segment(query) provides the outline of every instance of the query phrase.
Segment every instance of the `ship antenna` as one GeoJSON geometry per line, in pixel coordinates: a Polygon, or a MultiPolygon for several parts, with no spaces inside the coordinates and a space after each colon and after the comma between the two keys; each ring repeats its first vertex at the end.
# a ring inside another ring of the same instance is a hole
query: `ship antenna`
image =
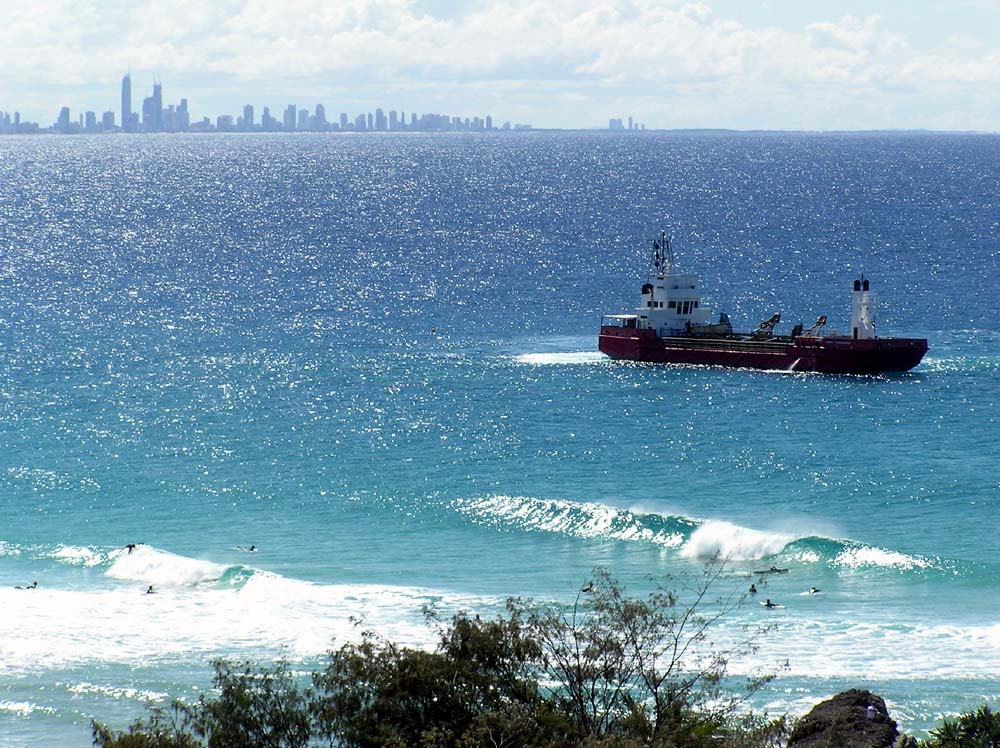
{"type": "Polygon", "coordinates": [[[664,250],[667,267],[667,273],[671,275],[674,271],[674,262],[670,240],[667,236],[665,231],[661,231],[661,246],[664,250]]]}

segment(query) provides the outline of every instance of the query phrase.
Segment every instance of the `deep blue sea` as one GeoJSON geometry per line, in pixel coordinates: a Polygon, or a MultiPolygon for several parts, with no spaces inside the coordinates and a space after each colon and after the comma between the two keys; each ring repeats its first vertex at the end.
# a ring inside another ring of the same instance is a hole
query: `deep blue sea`
{"type": "Polygon", "coordinates": [[[847,686],[873,688],[905,729],[924,731],[946,716],[1000,696],[1000,136],[884,134],[538,133],[468,135],[25,137],[0,139],[0,746],[87,746],[94,716],[121,728],[150,702],[195,698],[210,685],[212,657],[289,659],[304,672],[323,663],[324,652],[367,627],[406,644],[433,645],[421,608],[496,613],[510,595],[570,601],[598,565],[638,592],[652,576],[695,572],[716,552],[729,558],[726,584],[743,587],[754,568],[788,567],[763,590],[784,609],[746,605],[721,624],[714,639],[720,647],[743,636],[743,625],[774,624],[755,656],[731,662],[734,676],[766,668],[779,674],[751,705],[794,715],[847,686]],[[877,297],[879,334],[928,338],[927,358],[908,375],[844,377],[613,363],[595,351],[600,315],[634,308],[647,269],[650,241],[669,230],[681,268],[701,274],[705,302],[746,330],[780,310],[784,329],[822,314],[846,330],[852,280],[864,271],[877,297]]]}

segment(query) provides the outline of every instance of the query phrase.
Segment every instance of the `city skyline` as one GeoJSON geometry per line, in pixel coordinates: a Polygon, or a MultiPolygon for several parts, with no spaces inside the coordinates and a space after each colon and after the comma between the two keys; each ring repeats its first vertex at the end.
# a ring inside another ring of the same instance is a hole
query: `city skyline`
{"type": "Polygon", "coordinates": [[[145,0],[81,0],[71,3],[41,0],[41,4],[10,4],[0,31],[6,61],[0,72],[0,108],[43,123],[53,118],[52,104],[59,101],[75,112],[118,110],[116,86],[124,70],[133,69],[133,90],[155,78],[186,94],[192,112],[239,112],[252,90],[255,102],[321,102],[349,112],[371,111],[389,101],[398,111],[503,112],[503,117],[545,128],[603,128],[611,117],[634,115],[651,128],[711,128],[805,130],[883,129],[1000,130],[1000,0],[957,0],[951,3],[862,0],[804,3],[787,0],[495,0],[339,0],[295,0],[281,5],[265,0],[176,1],[167,5],[145,0]]]}
{"type": "Polygon", "coordinates": [[[352,116],[343,110],[335,119],[327,119],[325,105],[316,103],[314,108],[299,108],[295,103],[286,105],[278,117],[272,116],[269,105],[262,106],[259,120],[255,115],[255,104],[243,104],[241,114],[218,114],[214,120],[207,114],[192,122],[187,98],[181,97],[177,104],[164,104],[162,81],[153,80],[151,95],[143,98],[138,111],[133,103],[132,70],[122,77],[120,84],[120,107],[117,113],[110,108],[99,115],[95,110],[80,111],[74,118],[70,106],[62,106],[54,122],[50,125],[24,119],[19,110],[7,111],[0,109],[0,134],[23,134],[46,133],[70,134],[120,132],[133,133],[183,132],[304,132],[361,131],[483,131],[532,129],[530,124],[512,123],[508,120],[496,125],[491,114],[464,117],[435,113],[402,112],[392,109],[387,112],[381,107],[352,116]]]}

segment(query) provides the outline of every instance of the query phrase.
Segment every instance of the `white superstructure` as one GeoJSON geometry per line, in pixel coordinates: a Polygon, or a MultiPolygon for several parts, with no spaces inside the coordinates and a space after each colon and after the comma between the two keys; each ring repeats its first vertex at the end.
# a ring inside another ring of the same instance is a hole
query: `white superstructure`
{"type": "Polygon", "coordinates": [[[652,266],[648,280],[642,287],[640,305],[637,310],[638,328],[655,330],[659,338],[701,332],[717,332],[711,322],[712,310],[701,305],[698,275],[676,272],[669,238],[662,234],[660,240],[653,242],[652,266]]]}

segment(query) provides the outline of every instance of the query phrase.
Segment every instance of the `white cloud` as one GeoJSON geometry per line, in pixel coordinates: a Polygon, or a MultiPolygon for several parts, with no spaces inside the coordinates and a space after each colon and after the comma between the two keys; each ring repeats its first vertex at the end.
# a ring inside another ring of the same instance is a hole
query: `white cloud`
{"type": "Polygon", "coordinates": [[[498,79],[550,87],[553,98],[583,85],[600,91],[611,100],[634,100],[636,87],[644,88],[650,99],[679,91],[703,98],[701,112],[712,117],[712,97],[742,94],[746,103],[777,91],[798,91],[804,98],[866,95],[877,101],[890,89],[901,88],[930,95],[959,88],[988,88],[1000,81],[1000,51],[981,42],[973,31],[932,48],[916,48],[878,16],[832,18],[793,29],[743,23],[716,15],[709,2],[666,2],[655,0],[510,0],[483,5],[458,16],[434,16],[410,0],[245,0],[37,0],[33,3],[9,3],[0,13],[0,45],[8,62],[0,70],[0,91],[16,92],[46,86],[74,86],[90,81],[115,81],[129,67],[165,78],[208,74],[245,81],[249,90],[263,82],[309,79],[344,89],[379,81],[394,86],[493,84],[498,79]]]}

